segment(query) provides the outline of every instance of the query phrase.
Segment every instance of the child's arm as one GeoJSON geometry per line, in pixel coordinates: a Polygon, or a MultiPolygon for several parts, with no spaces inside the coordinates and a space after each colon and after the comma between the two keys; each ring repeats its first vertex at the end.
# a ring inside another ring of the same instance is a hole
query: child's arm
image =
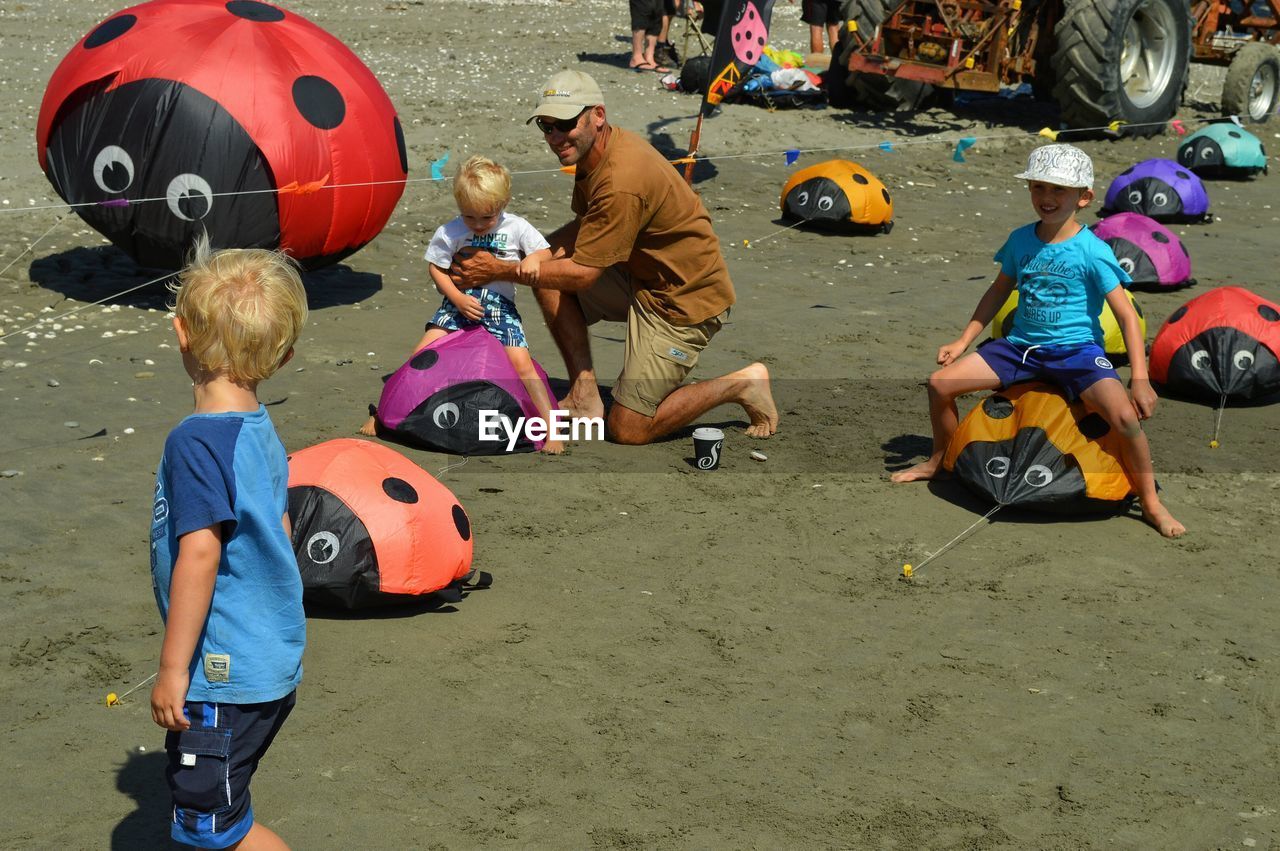
{"type": "Polygon", "coordinates": [[[983,331],[1008,298],[1015,283],[1014,279],[1001,271],[980,300],[971,318],[959,338],[939,348],[936,362],[945,367],[962,355],[968,347],[983,331]]]}
{"type": "Polygon", "coordinates": [[[208,616],[220,561],[221,543],[221,528],[216,524],[183,535],[179,540],[179,552],[171,577],[169,595],[170,602],[157,677],[151,695],[153,721],[168,730],[178,732],[188,729],[191,725],[184,713],[184,704],[190,684],[189,669],[208,616]]]}
{"type": "Polygon", "coordinates": [[[539,269],[542,263],[552,257],[550,247],[533,252],[520,261],[517,270],[517,281],[529,285],[536,285],[539,278],[539,269]]]}
{"type": "Polygon", "coordinates": [[[483,308],[477,298],[458,289],[450,279],[446,270],[433,264],[429,267],[431,277],[438,291],[456,307],[462,316],[472,321],[478,321],[482,319],[484,314],[483,308]]]}
{"type": "Polygon", "coordinates": [[[1124,287],[1118,285],[1106,294],[1106,300],[1112,311],[1122,332],[1130,363],[1130,395],[1139,419],[1147,419],[1154,413],[1158,398],[1149,379],[1143,335],[1139,317],[1124,293],[1124,287]]]}

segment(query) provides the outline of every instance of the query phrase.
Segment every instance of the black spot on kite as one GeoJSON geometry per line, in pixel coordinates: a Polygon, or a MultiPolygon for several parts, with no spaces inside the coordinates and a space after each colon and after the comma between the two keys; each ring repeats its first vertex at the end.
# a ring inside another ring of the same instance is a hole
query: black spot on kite
{"type": "Polygon", "coordinates": [[[292,94],[295,105],[302,117],[318,129],[329,130],[339,127],[345,116],[345,103],[341,94],[333,84],[318,76],[304,75],[295,80],[292,87],[292,94]]]}
{"type": "Polygon", "coordinates": [[[1135,300],[1131,302],[1136,314],[1141,318],[1145,317],[1143,311],[1139,303],[1135,300]]]}
{"type": "Polygon", "coordinates": [[[284,19],[285,15],[283,11],[277,8],[255,0],[230,0],[226,5],[227,10],[237,17],[256,22],[276,22],[284,19]]]}
{"type": "Polygon", "coordinates": [[[1077,425],[1082,435],[1089,440],[1095,440],[1099,439],[1108,433],[1110,428],[1106,421],[1098,413],[1090,413],[1080,420],[1077,425]]]}
{"type": "Polygon", "coordinates": [[[1169,242],[1169,238],[1163,233],[1155,230],[1151,235],[1153,240],[1162,244],[1166,244],[1169,242]]]}
{"type": "Polygon", "coordinates": [[[428,349],[424,349],[411,359],[410,364],[415,370],[425,370],[430,368],[435,365],[439,358],[438,353],[434,350],[428,349]]]}
{"type": "Polygon", "coordinates": [[[471,530],[468,518],[465,512],[460,505],[454,504],[452,511],[452,515],[455,525],[460,536],[464,541],[469,540],[471,536],[471,530]]]}
{"type": "Polygon", "coordinates": [[[397,116],[393,120],[394,133],[398,152],[401,170],[407,173],[408,167],[406,144],[401,124],[397,116]]]}
{"type": "Polygon", "coordinates": [[[992,395],[983,401],[982,406],[985,413],[993,419],[1003,419],[1009,417],[1013,412],[1014,408],[1013,404],[1008,398],[998,395],[992,395]]]}
{"type": "Polygon", "coordinates": [[[1233,138],[1238,138],[1236,139],[1242,138],[1241,134],[1236,131],[1228,131],[1228,135],[1233,138]]]}
{"type": "Polygon", "coordinates": [[[1258,305],[1257,310],[1260,316],[1266,320],[1271,322],[1280,321],[1280,312],[1268,305],[1258,305]]]}
{"type": "Polygon", "coordinates": [[[852,176],[853,181],[861,185],[868,185],[869,181],[864,175],[856,173],[855,172],[852,176]]]}
{"type": "Polygon", "coordinates": [[[412,485],[402,479],[394,477],[388,477],[382,481],[382,489],[390,498],[398,502],[409,504],[416,504],[420,498],[412,485]]]}
{"type": "Polygon", "coordinates": [[[111,42],[125,33],[137,22],[137,16],[130,14],[124,14],[108,20],[93,30],[84,42],[85,49],[92,49],[111,42]]]}
{"type": "Polygon", "coordinates": [[[891,203],[890,195],[886,189],[882,187],[882,195],[886,203],[891,203]]]}
{"type": "Polygon", "coordinates": [[[1180,307],[1171,314],[1167,321],[1172,324],[1175,323],[1183,318],[1187,312],[1187,307],[1185,306],[1180,307]]]}
{"type": "Polygon", "coordinates": [[[1182,179],[1186,180],[1190,180],[1190,175],[1187,173],[1180,170],[1175,170],[1176,176],[1182,179]]]}
{"type": "Polygon", "coordinates": [[[1178,245],[1182,251],[1184,255],[1189,258],[1189,252],[1183,243],[1179,242],[1178,245]]]}
{"type": "Polygon", "coordinates": [[[1121,171],[1121,176],[1126,175],[1132,172],[1136,166],[1131,166],[1131,167],[1122,172],[1121,171]]]}

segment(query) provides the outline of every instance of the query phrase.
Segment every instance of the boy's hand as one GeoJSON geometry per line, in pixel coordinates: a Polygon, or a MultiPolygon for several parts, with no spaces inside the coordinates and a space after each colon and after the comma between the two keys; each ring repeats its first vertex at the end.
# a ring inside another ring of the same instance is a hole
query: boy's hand
{"type": "Polygon", "coordinates": [[[940,365],[945,366],[949,365],[962,355],[967,347],[960,338],[950,343],[944,345],[939,349],[936,362],[940,365]]]}
{"type": "Polygon", "coordinates": [[[458,298],[452,301],[462,316],[471,321],[480,321],[484,315],[484,310],[479,300],[475,297],[465,293],[460,293],[458,298]]]}
{"type": "Polygon", "coordinates": [[[1148,419],[1154,414],[1158,401],[1158,397],[1149,379],[1130,379],[1130,393],[1132,402],[1140,420],[1148,419]]]}
{"type": "Polygon", "coordinates": [[[190,723],[184,713],[184,705],[189,685],[189,675],[187,670],[176,672],[161,672],[157,677],[151,693],[152,716],[155,723],[167,730],[179,732],[189,729],[190,723]]]}

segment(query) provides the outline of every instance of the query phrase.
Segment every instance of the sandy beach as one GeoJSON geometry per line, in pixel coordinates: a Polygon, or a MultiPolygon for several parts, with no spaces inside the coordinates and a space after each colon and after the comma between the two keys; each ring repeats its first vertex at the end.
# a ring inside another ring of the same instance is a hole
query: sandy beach
{"type": "MultiPolygon", "coordinates": [[[[694,373],[707,379],[759,358],[771,369],[783,424],[767,444],[747,440],[740,409],[718,408],[701,421],[727,430],[721,470],[695,470],[689,429],[646,448],[579,442],[564,456],[458,457],[397,447],[459,496],[475,529],[475,561],[495,582],[454,607],[350,616],[312,612],[298,705],[252,785],[254,807],[262,821],[299,849],[489,848],[1264,849],[1280,847],[1280,569],[1280,418],[1277,407],[1228,408],[1213,450],[1214,409],[1168,398],[1146,425],[1164,500],[1190,532],[1165,542],[1135,514],[1073,520],[1005,510],[905,583],[898,576],[978,520],[988,507],[955,482],[895,487],[887,476],[929,450],[924,386],[939,345],[955,338],[996,270],[990,258],[1009,230],[1034,218],[1018,171],[1057,113],[1050,105],[1001,99],[904,115],[732,104],[704,124],[698,179],[737,289],[738,305],[694,373]],[[838,155],[868,167],[893,193],[896,225],[889,235],[845,237],[784,228],[777,211],[787,149],[801,150],[798,168],[838,155]],[[955,142],[977,139],[957,162],[955,142]]],[[[147,541],[154,475],[166,433],[192,405],[160,286],[117,295],[154,278],[65,209],[26,210],[59,202],[36,162],[35,121],[48,76],[78,39],[119,7],[107,0],[39,1],[0,6],[0,390],[6,424],[0,443],[0,751],[11,781],[0,807],[0,848],[157,848],[169,841],[162,730],[151,722],[145,686],[111,709],[103,701],[155,672],[162,627],[150,586],[147,541]]],[[[568,219],[571,181],[524,118],[542,81],[564,66],[584,69],[602,84],[610,118],[675,157],[685,152],[699,101],[629,69],[626,5],[602,0],[296,0],[285,5],[341,38],[378,75],[404,124],[412,180],[383,234],[339,265],[307,276],[312,313],[294,360],[260,390],[288,450],[354,434],[385,375],[402,362],[437,303],[420,256],[434,228],[456,213],[448,185],[428,180],[432,160],[487,154],[514,172],[512,209],[546,232],[568,219]]],[[[1209,184],[1214,224],[1173,227],[1192,256],[1195,288],[1138,295],[1151,337],[1188,297],[1231,283],[1279,301],[1277,156],[1269,177],[1209,184]]],[[[1176,152],[1174,133],[1148,139],[1081,142],[1095,160],[1099,190],[1131,163],[1176,152]]],[[[1217,114],[1222,70],[1195,66],[1180,118],[1192,127],[1217,114]]],[[[561,388],[566,373],[531,297],[521,294],[531,351],[561,388]]],[[[623,325],[592,327],[599,377],[611,385],[621,363],[623,325]]],[[[797,51],[808,47],[798,5],[778,4],[770,42],[797,51]]],[[[1280,149],[1280,119],[1255,130],[1272,152],[1280,149]]]]}

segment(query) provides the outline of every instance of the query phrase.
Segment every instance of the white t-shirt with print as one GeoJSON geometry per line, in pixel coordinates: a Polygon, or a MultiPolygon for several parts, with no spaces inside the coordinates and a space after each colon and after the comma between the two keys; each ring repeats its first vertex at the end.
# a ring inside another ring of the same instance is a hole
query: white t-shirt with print
{"type": "MultiPolygon", "coordinates": [[[[523,218],[503,211],[494,229],[479,236],[468,227],[460,216],[439,227],[435,232],[425,253],[425,260],[446,270],[452,265],[454,256],[460,249],[468,246],[485,250],[502,261],[518,262],[530,254],[549,247],[547,240],[523,218]]],[[[494,281],[484,287],[515,302],[515,284],[509,281],[494,281]]]]}

